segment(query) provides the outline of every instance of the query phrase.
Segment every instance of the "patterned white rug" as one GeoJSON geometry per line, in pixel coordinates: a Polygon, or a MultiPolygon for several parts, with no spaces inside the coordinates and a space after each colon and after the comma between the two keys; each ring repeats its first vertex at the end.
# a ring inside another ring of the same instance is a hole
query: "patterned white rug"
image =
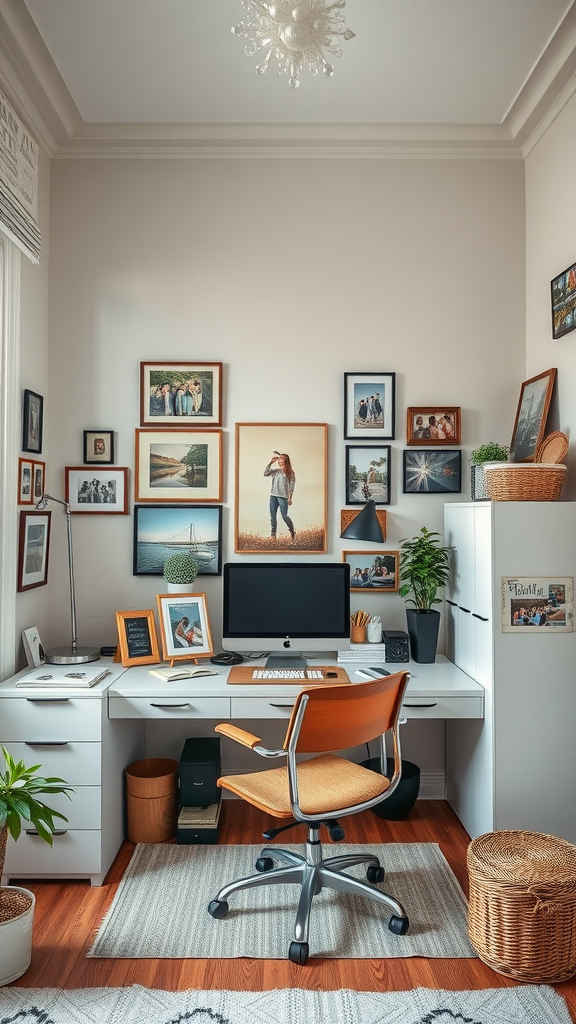
{"type": "MultiPolygon", "coordinates": [[[[206,908],[223,884],[252,874],[262,846],[139,844],[134,853],[109,910],[87,955],[91,957],[137,958],[247,958],[286,959],[293,934],[299,891],[296,885],[264,886],[232,895],[228,915],[223,920],[213,920],[206,908]]],[[[376,904],[363,897],[346,895],[325,889],[314,899],[310,933],[310,956],[333,958],[442,957],[474,957],[467,933],[467,901],[438,844],[373,844],[366,848],[378,856],[387,873],[381,886],[404,905],[411,924],[406,936],[393,935],[388,929],[388,918],[376,904]]],[[[358,847],[340,843],[334,846],[334,855],[354,852],[358,847]]],[[[365,878],[365,868],[357,865],[349,872],[365,878]]],[[[297,845],[285,849],[302,850],[297,845]]]]}
{"type": "Polygon", "coordinates": [[[288,989],[252,993],[248,992],[188,991],[174,992],[148,989],[136,985],[123,988],[92,988],[76,990],[10,988],[0,989],[0,1024],[183,1024],[187,1021],[196,1024],[456,1024],[572,1024],[565,1002],[549,987],[528,985],[509,988],[454,992],[419,988],[408,992],[357,992],[342,990],[324,992],[288,989]]]}

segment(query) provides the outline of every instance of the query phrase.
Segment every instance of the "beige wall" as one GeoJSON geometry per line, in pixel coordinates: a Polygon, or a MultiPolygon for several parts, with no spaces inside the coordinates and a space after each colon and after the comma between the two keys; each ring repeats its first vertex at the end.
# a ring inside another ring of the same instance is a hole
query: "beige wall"
{"type": "MultiPolygon", "coordinates": [[[[551,339],[550,280],[576,261],[576,207],[571,198],[576,167],[576,97],[572,97],[526,159],[526,248],[527,316],[526,333],[527,378],[554,365],[558,370],[556,394],[549,423],[549,429],[560,429],[571,436],[576,425],[576,333],[571,332],[556,340],[551,339]]],[[[573,444],[568,457],[569,468],[563,498],[576,499],[576,457],[573,444]]]]}

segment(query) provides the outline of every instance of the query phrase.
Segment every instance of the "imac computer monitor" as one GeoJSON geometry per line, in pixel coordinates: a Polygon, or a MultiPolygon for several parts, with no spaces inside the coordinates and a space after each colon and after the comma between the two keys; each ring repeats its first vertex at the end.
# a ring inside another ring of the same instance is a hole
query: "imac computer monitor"
{"type": "Polygon", "coordinates": [[[331,652],[350,648],[350,566],[346,563],[313,562],[299,563],[264,562],[260,563],[233,562],[223,565],[223,648],[239,652],[269,652],[267,667],[302,667],[307,664],[303,654],[331,652]]]}

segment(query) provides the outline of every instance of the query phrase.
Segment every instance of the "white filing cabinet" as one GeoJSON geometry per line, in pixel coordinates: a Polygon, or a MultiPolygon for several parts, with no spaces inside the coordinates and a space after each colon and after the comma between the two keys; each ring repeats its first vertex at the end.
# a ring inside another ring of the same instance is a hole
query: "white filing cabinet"
{"type": "Polygon", "coordinates": [[[40,773],[46,776],[59,776],[74,788],[70,801],[64,794],[40,798],[69,818],[67,823],[55,820],[57,830],[51,847],[30,829],[24,827],[17,843],[8,838],[3,884],[10,878],[89,878],[93,886],[101,884],[125,836],[124,791],[124,768],[133,760],[143,756],[142,732],[134,721],[109,721],[107,714],[107,689],[124,671],[123,667],[110,665],[111,674],[101,683],[87,690],[33,690],[15,687],[17,676],[0,684],[0,740],[16,760],[23,760],[28,765],[41,764],[40,773]]]}
{"type": "Polygon", "coordinates": [[[472,838],[487,831],[506,829],[542,832],[576,842],[576,802],[573,795],[576,772],[576,744],[573,736],[576,719],[576,634],[544,627],[532,633],[502,631],[501,577],[573,577],[576,573],[576,502],[475,502],[453,503],[445,505],[444,542],[454,548],[453,576],[446,591],[446,654],[458,666],[483,685],[486,694],[483,721],[446,721],[446,767],[447,797],[472,838]]]}

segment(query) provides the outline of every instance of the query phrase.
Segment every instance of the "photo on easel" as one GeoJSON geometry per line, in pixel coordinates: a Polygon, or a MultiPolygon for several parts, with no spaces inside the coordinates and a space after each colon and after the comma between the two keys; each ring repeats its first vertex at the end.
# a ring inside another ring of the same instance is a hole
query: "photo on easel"
{"type": "Polygon", "coordinates": [[[162,639],[163,659],[172,663],[178,660],[193,660],[208,657],[214,654],[206,599],[206,595],[201,593],[177,596],[173,594],[157,595],[158,608],[162,639]]]}

